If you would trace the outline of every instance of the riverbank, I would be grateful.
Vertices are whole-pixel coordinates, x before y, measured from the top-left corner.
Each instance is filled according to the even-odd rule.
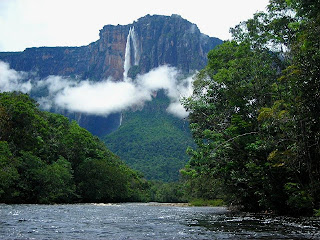
[[[150,202],[148,203],[147,204],[147,205],[152,206],[167,206],[182,207],[188,207],[193,206],[189,203],[164,203],[154,202]]]
[[[192,205],[188,203],[166,203],[154,202],[138,203],[134,202],[136,203],[92,203],[92,205],[99,206],[108,206],[119,205],[126,204],[128,205],[133,204],[137,205],[152,206],[165,206],[182,207],[191,207]]]

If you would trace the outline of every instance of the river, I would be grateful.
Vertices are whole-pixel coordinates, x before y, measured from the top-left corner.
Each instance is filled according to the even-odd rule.
[[[125,204],[82,204],[60,205],[10,205],[0,204],[0,239],[17,239],[21,240],[32,239],[102,239],[129,240],[150,239],[154,240],[163,239],[287,239],[320,239],[320,218],[303,218],[273,217],[269,215],[259,215],[240,213],[232,213],[222,207],[190,207],[163,205],[159,204],[127,203]]]

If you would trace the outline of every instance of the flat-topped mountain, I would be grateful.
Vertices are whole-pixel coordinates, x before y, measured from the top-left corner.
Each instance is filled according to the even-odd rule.
[[[28,48],[22,52],[14,53],[0,53],[0,59],[10,64],[11,68],[20,71],[34,71],[38,73],[40,77],[46,77],[50,75],[72,76],[76,76],[82,79],[90,78],[98,81],[112,76],[115,80],[121,80],[124,72],[124,65],[128,36],[130,29],[134,29],[129,40],[135,43],[137,60],[132,66],[137,66],[132,74],[145,73],[161,65],[167,64],[176,67],[185,72],[188,72],[200,69],[205,66],[208,52],[218,44],[223,43],[219,39],[202,34],[196,25],[189,22],[178,15],[167,16],[153,15],[154,16],[147,15],[128,25],[106,25],[100,32],[100,39],[86,46],[78,47],[50,47]]]

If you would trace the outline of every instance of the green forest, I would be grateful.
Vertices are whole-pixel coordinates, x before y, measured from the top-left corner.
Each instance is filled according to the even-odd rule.
[[[143,109],[135,111],[126,111],[123,115],[123,123],[118,130],[108,135],[103,139],[110,150],[119,156],[131,167],[143,173],[146,178],[150,180],[154,180],[166,182],[175,182],[179,180],[179,171],[187,163],[189,158],[186,152],[187,146],[194,146],[187,120],[182,120],[170,114],[166,110],[170,101],[163,91],[159,91],[156,97],[150,102],[145,103]]]
[[[146,196],[145,189],[149,188],[148,183],[136,172],[127,167],[116,155],[109,151],[101,141],[86,130],[80,127],[75,121],[71,122],[64,116],[39,110],[37,103],[25,94],[14,92],[12,93],[0,93],[0,202],[13,203],[60,203],[83,202],[108,202],[131,201],[143,201]]]
[[[194,91],[192,96],[184,100],[184,105],[190,112],[190,125],[197,148],[188,150],[191,160],[182,171],[187,189],[190,195],[196,198],[212,199],[221,198],[229,205],[237,206],[245,211],[266,211],[280,214],[301,215],[319,212],[320,206],[320,54],[320,1],[304,0],[270,0],[267,12],[255,14],[253,18],[239,24],[231,30],[233,37],[232,41],[228,41],[212,50],[208,55],[208,64],[197,76],[194,82]]]
[[[150,201],[165,202],[183,202],[187,201],[182,183],[164,183],[160,181],[147,181],[140,172],[131,169],[116,155],[110,151],[100,139],[81,127],[77,123],[59,114],[41,111],[37,102],[25,94],[17,92],[5,92],[0,94],[0,203],[33,203],[50,204],[54,203],[107,202],[146,202]],[[180,166],[185,165],[184,161]]]
[[[320,0],[270,0],[267,11],[258,13],[230,30],[233,37],[209,52],[207,66],[196,75],[193,83],[194,91],[190,97],[182,99],[183,106],[190,112],[188,123],[194,142],[181,135],[175,149],[168,145],[166,149],[157,149],[158,135],[166,136],[167,142],[171,141],[170,135],[179,132],[174,120],[167,121],[165,126],[161,125],[162,117],[157,115],[151,117],[157,119],[148,133],[139,132],[140,126],[148,126],[148,104],[143,111],[126,113],[125,118],[129,126],[138,126],[132,132],[119,128],[120,135],[110,135],[102,141],[64,116],[39,110],[38,104],[26,94],[15,92],[0,92],[0,203],[54,203],[139,201],[184,202],[190,201],[228,205],[244,211],[261,212],[289,215],[320,215],[320,22]],[[159,164],[159,159],[153,159],[150,147],[163,152],[164,163]],[[189,158],[187,163],[183,155],[169,154],[186,145]],[[169,168],[178,170],[182,165],[180,180],[175,175],[165,174]],[[128,147],[132,148],[135,158],[125,152]],[[165,99],[158,97],[159,107],[163,107]],[[129,146],[125,139],[128,135],[134,141]],[[146,172],[147,179],[139,172],[130,167]],[[121,158],[106,148],[122,154]],[[138,118],[146,120],[142,123],[137,123]],[[165,127],[169,132],[163,132],[161,127]],[[121,160],[129,162],[129,167]],[[159,182],[163,178],[167,183]]]

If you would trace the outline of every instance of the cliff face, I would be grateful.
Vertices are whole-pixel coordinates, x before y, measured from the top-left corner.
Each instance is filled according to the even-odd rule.
[[[56,75],[78,77],[82,79],[90,78],[98,81],[112,76],[116,80],[121,80],[124,72],[124,65],[128,36],[130,29],[134,29],[134,38],[129,39],[130,42],[135,44],[138,61],[132,63],[128,74],[134,75],[147,72],[151,69],[166,64],[177,67],[185,72],[200,69],[205,66],[207,53],[218,44],[223,42],[216,38],[209,37],[201,33],[195,24],[191,23],[177,15],[167,16],[152,16],[148,15],[139,19],[131,25],[106,25],[100,32],[100,36],[99,40],[87,46],[79,47],[51,47],[29,48],[22,52],[18,53],[0,53],[0,60],[10,63],[11,68],[21,71],[32,71],[37,72],[40,77],[45,77],[51,75]],[[131,51],[133,54],[133,46]]]
[[[207,53],[222,41],[216,38],[211,38],[201,33],[200,32],[196,25],[191,23],[177,15],[172,15],[171,17],[159,16],[148,16],[141,18],[134,24],[142,51],[139,65],[143,73],[160,65],[167,64],[177,67],[186,72],[203,68],[206,64]]]

